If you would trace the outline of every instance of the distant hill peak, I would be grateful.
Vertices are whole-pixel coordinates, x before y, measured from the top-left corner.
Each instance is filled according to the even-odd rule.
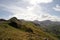
[[[4,19],[0,19],[0,21],[7,21]]]
[[[15,17],[10,18],[14,20],[18,18]]]
[[[13,17],[8,20],[12,21],[16,21],[19,20],[15,17]]]

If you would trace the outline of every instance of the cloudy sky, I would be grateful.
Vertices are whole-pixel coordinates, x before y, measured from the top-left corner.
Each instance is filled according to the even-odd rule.
[[[12,17],[17,17],[19,19],[32,20],[32,21],[35,20],[40,20],[38,21],[46,20],[59,21],[60,21],[60,0],[0,0],[0,18],[8,19]]]

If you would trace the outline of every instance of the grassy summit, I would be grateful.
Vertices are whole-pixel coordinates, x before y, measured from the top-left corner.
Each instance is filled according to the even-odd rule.
[[[3,20],[3,22],[0,21],[0,40],[57,40],[59,39],[55,37],[50,34],[43,31],[40,27],[36,26],[33,22],[21,20],[19,20],[15,17],[12,18],[8,20]]]

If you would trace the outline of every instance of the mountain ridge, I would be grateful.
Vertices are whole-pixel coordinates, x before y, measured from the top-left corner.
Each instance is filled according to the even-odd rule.
[[[34,23],[30,21],[20,20],[15,17],[14,17],[10,19],[2,22],[1,24],[0,22],[0,40],[60,40],[56,37],[55,37],[52,35],[48,33],[43,31],[40,27],[36,26],[35,23]]]
[[[60,40],[60,22],[56,21],[44,20],[46,21],[34,21],[34,22],[37,26],[38,24],[40,28],[41,27],[44,31],[54,35],[58,37]]]

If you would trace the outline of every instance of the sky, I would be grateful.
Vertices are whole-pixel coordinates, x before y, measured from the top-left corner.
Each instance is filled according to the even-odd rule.
[[[31,21],[36,20],[42,21],[45,20],[58,21],[60,21],[60,0],[0,0],[0,18],[7,19],[11,18],[12,17],[17,17],[18,19],[31,20]]]

